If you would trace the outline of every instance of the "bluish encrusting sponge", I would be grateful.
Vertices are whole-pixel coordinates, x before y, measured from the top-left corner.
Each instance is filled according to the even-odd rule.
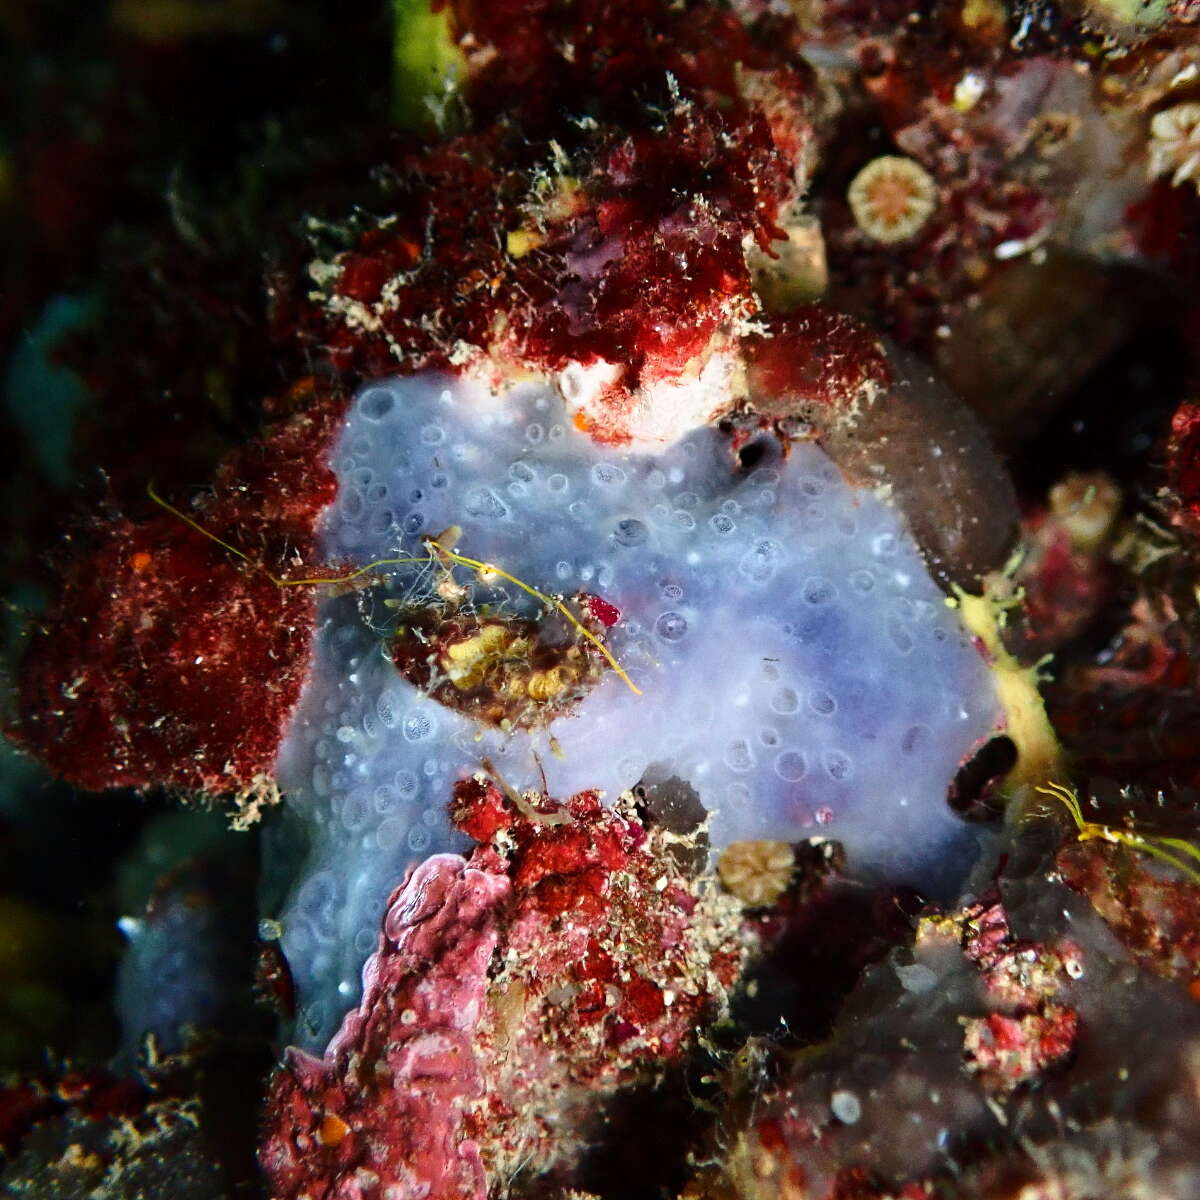
[[[400,675],[389,651],[389,635],[408,613],[431,602],[443,569],[428,562],[390,568],[387,585],[323,601],[313,672],[277,765],[294,825],[308,840],[308,858],[282,914],[283,942],[303,1002],[297,1040],[320,1047],[358,993],[361,964],[373,946],[386,896],[412,861],[459,844],[445,814],[452,784],[488,762],[509,786],[565,796],[592,787],[612,798],[652,771],[686,778],[711,813],[713,845],[753,838],[796,840],[818,833],[841,840],[856,872],[930,887],[968,862],[975,838],[947,807],[946,790],[961,759],[998,724],[998,708],[986,667],[931,580],[896,511],[874,495],[847,485],[830,459],[814,445],[796,444],[787,456],[770,440],[753,470],[742,471],[725,435],[706,426],[656,454],[598,446],[566,422],[558,397],[543,385],[524,385],[497,398],[478,385],[442,374],[372,382],[357,397],[334,455],[341,493],[327,515],[323,547],[326,560],[362,564],[387,556],[427,554],[420,539],[457,524],[461,553],[493,564],[547,594],[596,594],[621,612],[607,645],[643,693],[637,696],[612,670],[569,712],[542,729],[503,732],[438,703]],[[539,602],[502,579],[483,580],[459,568],[470,606],[536,617]]]

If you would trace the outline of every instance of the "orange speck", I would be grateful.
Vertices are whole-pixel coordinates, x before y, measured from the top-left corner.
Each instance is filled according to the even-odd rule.
[[[334,1148],[341,1144],[349,1131],[347,1124],[337,1114],[327,1113],[322,1121],[318,1133],[318,1139],[325,1147]]]
[[[1190,981],[1187,987],[1189,996],[1195,1001],[1200,1002],[1200,976]]]
[[[583,412],[575,412],[573,419],[573,423],[578,430],[585,433],[589,432],[590,428],[589,422]]]
[[[317,381],[313,375],[299,377],[289,385],[287,394],[289,401],[296,402],[311,398],[317,387]]]
[[[151,564],[152,558],[148,552],[144,551],[137,551],[131,556],[130,563],[133,570],[140,573],[148,569]]]

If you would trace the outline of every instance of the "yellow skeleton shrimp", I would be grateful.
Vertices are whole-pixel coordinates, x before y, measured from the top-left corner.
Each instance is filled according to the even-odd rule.
[[[265,565],[206,529],[198,522],[162,498],[151,483],[146,488],[151,500],[206,538],[218,545],[261,573],[278,587],[345,585],[384,567],[433,562],[443,559],[455,564],[471,568],[483,582],[489,582],[493,577],[505,580],[560,614],[584,638],[594,646],[625,685],[636,695],[643,694],[606,646],[576,618],[562,601],[539,590],[496,565],[463,555],[433,538],[424,539],[428,555],[377,559],[342,576],[324,578],[284,579],[272,573]]]
[[[1067,810],[1076,828],[1076,836],[1078,841],[1101,840],[1141,851],[1171,866],[1195,884],[1200,884],[1200,849],[1183,838],[1144,835],[1135,831],[1086,820],[1076,791],[1054,782],[1036,789],[1040,793],[1059,801]]]

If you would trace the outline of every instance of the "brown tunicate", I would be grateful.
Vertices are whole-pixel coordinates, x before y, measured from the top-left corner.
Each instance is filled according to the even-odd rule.
[[[1118,272],[1076,256],[1051,251],[1036,261],[1029,256],[1013,262],[992,276],[981,290],[978,305],[964,309],[936,350],[937,367],[962,400],[978,414],[999,446],[1010,450],[1037,434],[1072,392],[1132,335],[1147,309],[1147,284],[1128,272]]]
[[[884,490],[903,513],[935,579],[976,591],[982,576],[1003,567],[1018,532],[1016,497],[1010,477],[977,419],[933,372],[912,355],[876,339],[851,319],[815,306],[775,322],[768,333],[745,340],[749,403],[755,411],[784,425],[804,425],[854,484]],[[812,358],[819,354],[827,365],[814,371]]]
[[[968,589],[976,587],[980,577],[1003,566],[1016,540],[1018,512],[1013,482],[979,422],[932,371],[909,354],[892,349],[890,357],[897,374],[892,390],[866,406],[857,422],[837,422],[821,436],[823,444],[839,466],[863,483],[887,482],[934,575]]]

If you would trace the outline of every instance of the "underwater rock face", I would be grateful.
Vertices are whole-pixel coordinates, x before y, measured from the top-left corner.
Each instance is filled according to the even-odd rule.
[[[819,833],[844,842],[854,872],[930,888],[954,880],[971,860],[976,838],[947,807],[946,790],[960,760],[997,724],[997,705],[986,667],[932,581],[897,512],[871,493],[848,486],[827,456],[812,444],[794,444],[786,456],[767,438],[753,468],[742,471],[723,434],[705,426],[656,455],[599,446],[565,420],[561,401],[544,385],[525,385],[498,398],[469,381],[429,374],[372,383],[359,393],[332,456],[341,491],[327,514],[321,550],[327,560],[363,565],[381,558],[412,556],[422,561],[387,567],[387,585],[322,601],[312,674],[276,766],[291,816],[309,842],[309,860],[283,911],[283,942],[302,1004],[296,1040],[321,1048],[358,994],[360,965],[373,947],[387,896],[408,865],[433,852],[460,847],[444,808],[455,782],[488,766],[507,786],[567,796],[595,787],[610,801],[653,771],[684,778],[710,812],[713,846],[746,839],[798,840]],[[421,542],[454,525],[462,530],[455,548],[547,594],[585,597],[580,612],[604,611],[608,648],[642,694],[636,694],[589,644],[584,650],[602,669],[566,711],[548,712],[545,727],[498,729],[433,699],[397,671],[390,643],[418,617],[451,609],[474,620],[537,619],[541,603],[508,580],[455,567],[452,580]],[[570,643],[575,630],[553,610],[540,620],[548,641]]]
[[[724,1130],[724,1144],[735,1147],[725,1168],[728,1184],[699,1194],[758,1200],[799,1197],[945,1197],[949,1200],[1007,1200],[1012,1197],[1191,1197],[1200,1194],[1195,1150],[1200,1111],[1195,1102],[1200,1074],[1200,1011],[1188,990],[1156,975],[1167,963],[1115,938],[1143,920],[1154,878],[1123,846],[1071,842],[1054,854],[1052,826],[1046,821],[1007,838],[996,888],[962,900],[957,911],[926,911],[912,944],[865,972],[825,1045],[795,1063],[749,1115],[747,1130]],[[1194,942],[1200,888],[1175,883],[1172,928],[1181,941]],[[1064,882],[1060,869],[1087,871],[1088,899]],[[1113,869],[1085,860],[1110,855]]]

